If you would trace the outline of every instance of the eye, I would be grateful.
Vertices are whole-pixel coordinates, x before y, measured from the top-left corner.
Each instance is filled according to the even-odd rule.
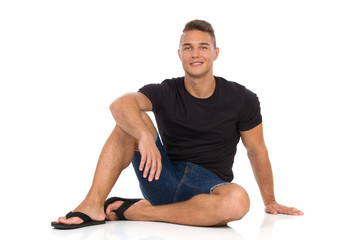
[[[205,46],[202,46],[201,49],[202,50],[206,50],[209,49]]]
[[[191,50],[191,47],[184,47],[184,50]]]

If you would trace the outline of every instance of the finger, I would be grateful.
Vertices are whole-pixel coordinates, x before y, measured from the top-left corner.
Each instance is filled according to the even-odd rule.
[[[148,173],[150,169],[152,160],[148,158],[147,160],[146,158],[145,170],[144,168],[143,176],[145,179],[148,175]]]
[[[162,167],[161,160],[157,165],[157,167],[155,179],[158,180],[159,180],[162,169]]]
[[[279,213],[274,209],[272,209],[270,213],[274,215],[277,215]]]
[[[142,154],[141,157],[140,165],[139,166],[139,170],[142,171],[143,171],[145,163],[146,163],[146,157],[147,159],[146,154]]]
[[[149,177],[148,179],[150,183],[153,179],[155,174],[155,172],[157,168],[157,163],[156,161],[152,161],[151,169],[150,170]]]
[[[274,209],[269,210],[265,211],[270,214],[277,215],[278,212]]]
[[[293,215],[302,215],[305,214],[301,211],[295,208],[291,208],[290,214]]]
[[[284,206],[278,205],[280,206],[275,207],[278,213],[283,214],[290,214],[291,211],[290,208]]]
[[[157,162],[157,166],[155,179],[157,180],[161,177],[160,176],[162,169],[161,155],[158,151]]]
[[[303,213],[297,209],[292,207],[282,207],[279,212],[284,213],[282,214],[295,215],[303,215]]]
[[[303,212],[299,210],[298,213],[298,215],[304,215],[304,212]]]

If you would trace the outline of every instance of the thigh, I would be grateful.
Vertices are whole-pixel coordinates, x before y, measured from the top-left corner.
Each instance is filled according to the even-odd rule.
[[[148,200],[153,205],[160,205],[172,203],[174,198],[179,181],[176,173],[174,167],[173,167],[161,142],[157,134],[155,141],[158,148],[161,154],[162,162],[162,169],[161,174],[159,180],[154,180],[150,183],[147,178],[143,178],[143,174],[142,171],[139,171],[139,167],[141,159],[141,155],[139,151],[134,151],[134,156],[132,160],[132,164],[139,182],[140,188],[143,194],[144,198]]]
[[[187,161],[185,170],[178,187],[175,196],[174,202],[184,201],[189,199],[196,195],[201,194],[208,194],[212,193],[213,188],[228,183],[219,178],[218,176],[209,170],[202,167],[196,164]]]

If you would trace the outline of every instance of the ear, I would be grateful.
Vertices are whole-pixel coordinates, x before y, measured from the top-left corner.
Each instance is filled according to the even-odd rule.
[[[181,61],[182,61],[180,48],[178,51],[178,55]]]
[[[219,53],[219,49],[218,46],[215,50],[214,62],[218,57]]]

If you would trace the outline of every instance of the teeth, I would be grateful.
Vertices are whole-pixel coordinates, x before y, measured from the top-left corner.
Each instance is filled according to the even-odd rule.
[[[190,65],[199,65],[203,63],[201,63],[193,63]]]

